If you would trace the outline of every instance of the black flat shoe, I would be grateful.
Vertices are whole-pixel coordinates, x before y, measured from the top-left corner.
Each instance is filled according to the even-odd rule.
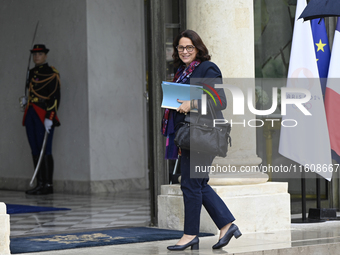
[[[238,225],[232,224],[228,230],[225,234],[212,248],[215,249],[219,249],[227,245],[232,237],[233,235],[236,239],[239,238],[242,234],[237,226]]]
[[[199,239],[197,235],[193,240],[186,244],[182,245],[178,245],[168,246],[167,249],[173,251],[181,251],[191,246],[191,250],[198,250],[199,248]]]

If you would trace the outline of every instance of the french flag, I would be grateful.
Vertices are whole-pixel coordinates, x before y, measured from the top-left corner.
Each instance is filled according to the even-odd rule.
[[[331,146],[332,152],[332,158],[336,160],[340,163],[340,134],[339,130],[340,124],[340,65],[340,18],[338,17],[335,33],[332,52],[331,57],[329,69],[326,89],[325,96],[325,105],[327,121],[329,132]]]
[[[308,170],[313,171],[318,169],[312,166],[328,166],[332,163],[330,147],[330,143],[323,97],[322,92],[313,38],[311,25],[309,21],[303,22],[302,19],[298,19],[307,5],[307,0],[298,0],[297,3],[291,50],[290,60],[286,88],[296,88],[307,89],[311,94],[313,99],[306,104],[311,115],[306,115],[292,104],[286,106],[286,114],[282,116],[282,122],[286,120],[294,120],[299,124],[293,127],[282,125],[280,133],[279,153],[303,166],[311,166]],[[324,169],[328,171],[316,171],[319,175],[331,182],[332,174],[332,170]],[[319,38],[318,43],[321,47],[326,43],[321,43]]]

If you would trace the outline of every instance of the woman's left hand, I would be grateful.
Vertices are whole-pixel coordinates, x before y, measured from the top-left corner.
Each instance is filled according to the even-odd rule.
[[[190,107],[190,101],[187,100],[185,101],[177,99],[178,102],[181,103],[183,103],[177,108],[177,112],[184,113],[185,113],[185,114],[189,112],[191,108]]]

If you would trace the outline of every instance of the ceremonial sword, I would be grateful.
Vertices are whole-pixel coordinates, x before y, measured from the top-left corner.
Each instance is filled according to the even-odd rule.
[[[25,96],[27,96],[27,85],[29,81],[28,82],[29,76],[29,72],[30,68],[28,67],[30,67],[31,57],[32,55],[30,51],[30,53],[28,62],[27,71],[26,77],[25,92]],[[39,20],[36,25],[36,26],[32,42],[31,47],[32,48],[34,44],[34,42],[36,35],[39,23]]]
[[[26,106],[28,100],[27,97],[27,89],[29,82],[29,74],[31,58],[32,55],[30,51],[30,53],[28,63],[27,70],[25,86],[25,89],[24,96],[20,97],[19,100],[20,105],[23,111]],[[32,48],[34,43],[38,27],[39,23],[39,20],[36,25],[35,31],[34,33],[32,42],[31,47]]]
[[[43,139],[42,150],[41,148],[39,159],[33,175],[31,180],[30,185],[32,188],[34,180],[35,179],[39,169],[44,153],[47,141],[48,133],[49,132],[45,131],[44,140]]]

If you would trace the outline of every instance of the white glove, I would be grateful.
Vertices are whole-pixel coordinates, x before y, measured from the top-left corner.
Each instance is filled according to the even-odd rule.
[[[25,96],[23,96],[19,98],[20,106],[23,108],[25,108],[27,104],[27,97]]]
[[[51,129],[53,122],[52,120],[45,118],[44,122],[45,128],[47,133],[49,133],[50,128]]]

